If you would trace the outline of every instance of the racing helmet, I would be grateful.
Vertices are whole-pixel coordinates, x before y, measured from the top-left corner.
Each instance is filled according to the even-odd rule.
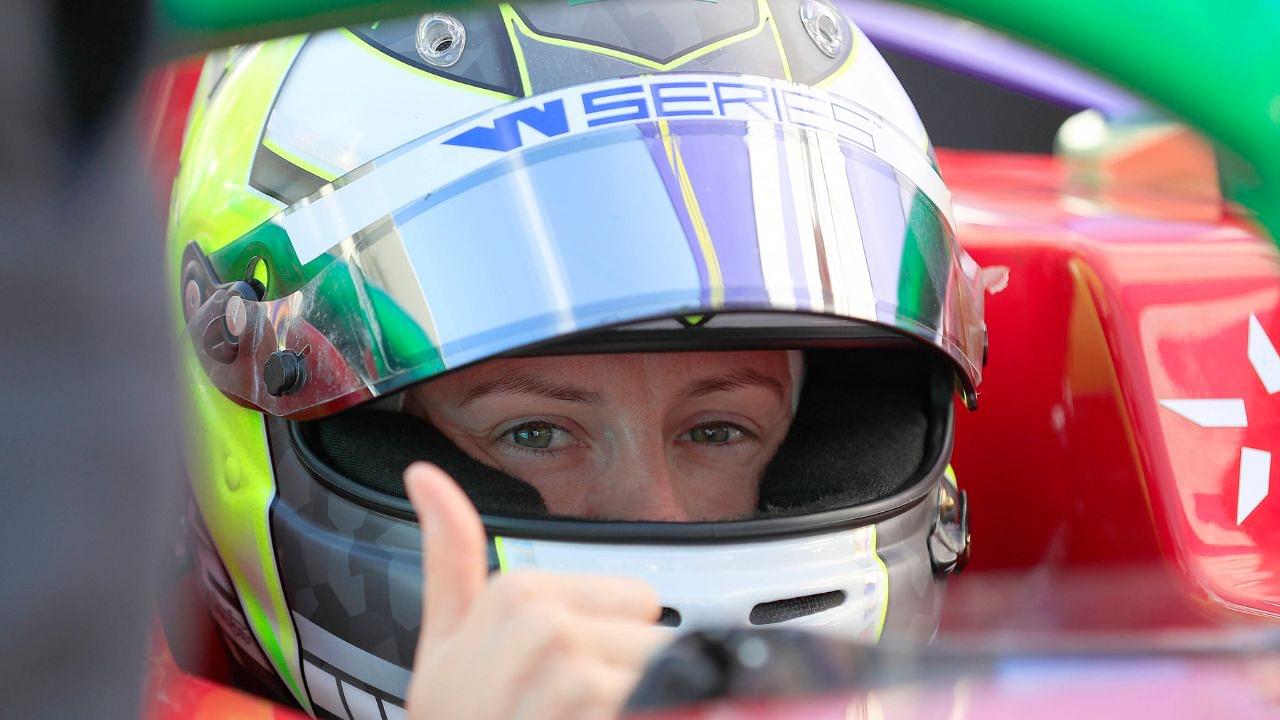
[[[192,108],[171,207],[170,268],[182,318],[194,548],[212,612],[237,663],[320,717],[394,718],[402,707],[420,621],[422,578],[418,529],[400,477],[409,461],[431,460],[453,475],[482,512],[494,570],[528,566],[641,577],[655,585],[664,607],[661,623],[680,629],[725,625],[798,626],[860,640],[930,637],[938,625],[942,582],[969,554],[966,501],[949,469],[954,393],[972,409],[986,345],[978,267],[955,242],[949,198],[919,116],[869,39],[829,0],[614,0],[582,3],[539,0],[470,6],[233,48],[207,57]],[[751,518],[721,522],[629,522],[557,517],[530,485],[473,460],[421,418],[402,411],[403,392],[435,378],[500,356],[781,348],[795,353],[804,376],[789,434],[760,479],[758,508]]]

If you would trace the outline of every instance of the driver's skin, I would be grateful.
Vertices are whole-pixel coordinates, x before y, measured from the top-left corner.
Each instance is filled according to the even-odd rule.
[[[552,515],[605,519],[680,521],[742,519],[754,512],[760,476],[789,429],[794,409],[792,360],[785,351],[755,351],[543,357],[495,360],[439,379],[412,391],[405,408],[429,420],[470,456],[534,485]],[[532,718],[607,718],[616,716],[652,653],[666,637],[654,624],[661,610],[654,591],[642,581],[524,570],[486,578],[486,541],[480,518],[467,497],[441,469],[419,462],[405,470],[405,486],[423,529],[425,587],[423,625],[407,699],[409,717],[425,720]]]

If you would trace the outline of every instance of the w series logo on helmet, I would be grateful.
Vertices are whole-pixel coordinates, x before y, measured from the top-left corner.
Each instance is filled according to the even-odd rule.
[[[614,79],[556,90],[491,109],[450,128],[412,142],[379,161],[377,171],[353,177],[331,191],[279,215],[277,223],[286,231],[301,262],[309,262],[386,215],[388,208],[403,207],[491,163],[495,152],[529,151],[549,142],[559,142],[606,126],[671,122],[662,132],[691,121],[745,124],[750,121],[773,126],[776,133],[794,134],[808,132],[878,157],[922,192],[949,219],[950,195],[926,152],[927,139],[911,135],[852,99],[785,81],[764,78],[690,73]],[[381,203],[365,202],[369,192],[379,196]]]
[[[445,140],[444,144],[504,152],[522,147],[521,125],[548,138],[609,124],[681,117],[705,117],[734,120],[764,120],[831,131],[874,152],[876,126],[868,115],[832,96],[816,94],[812,89],[762,79],[757,83],[738,80],[644,80],[629,79],[602,89],[560,92],[541,102],[530,102],[485,124],[477,124]]]

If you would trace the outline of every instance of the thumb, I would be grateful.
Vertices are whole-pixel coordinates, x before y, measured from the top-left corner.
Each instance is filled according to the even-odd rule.
[[[404,474],[404,484],[423,533],[423,568],[425,591],[419,647],[428,635],[439,637],[451,633],[465,617],[474,601],[483,591],[487,574],[487,544],[481,520],[470,500],[447,473],[434,465],[418,462],[408,467]]]

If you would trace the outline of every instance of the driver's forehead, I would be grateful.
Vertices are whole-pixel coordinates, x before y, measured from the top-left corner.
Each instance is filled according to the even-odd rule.
[[[786,351],[755,351],[601,354],[528,357],[496,359],[447,375],[421,386],[421,394],[445,400],[464,396],[476,387],[511,378],[532,378],[573,386],[607,395],[610,389],[630,384],[642,384],[650,390],[677,393],[693,382],[746,375],[758,375],[775,381],[783,387],[789,386],[789,361]]]

